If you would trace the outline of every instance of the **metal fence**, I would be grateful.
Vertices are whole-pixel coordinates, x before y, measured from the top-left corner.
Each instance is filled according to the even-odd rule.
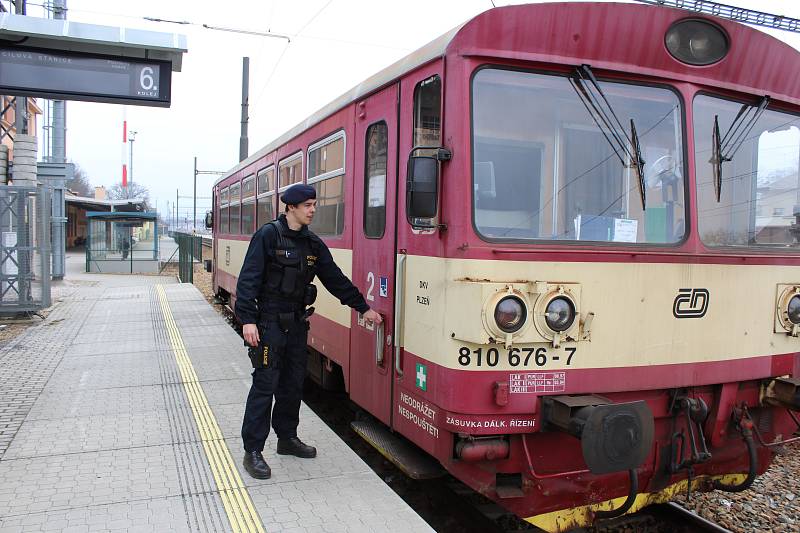
[[[0,314],[6,315],[24,312],[34,312],[50,306],[51,263],[50,234],[51,199],[48,187],[29,187],[0,185]]]
[[[179,258],[178,265],[178,275],[181,282],[186,283],[193,283],[193,274],[194,264],[202,261],[202,236],[179,232],[169,232],[178,245],[178,254]]]

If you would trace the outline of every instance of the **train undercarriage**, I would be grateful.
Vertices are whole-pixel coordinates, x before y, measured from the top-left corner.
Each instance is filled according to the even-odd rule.
[[[680,494],[714,490],[738,492],[747,489],[758,475],[765,471],[784,444],[800,440],[800,378],[778,378],[764,381],[618,395],[557,396],[545,398],[541,430],[536,433],[477,437],[454,434],[453,456],[442,462],[450,472],[476,490],[538,527],[550,531],[565,531],[636,511],[648,505],[670,501]]]

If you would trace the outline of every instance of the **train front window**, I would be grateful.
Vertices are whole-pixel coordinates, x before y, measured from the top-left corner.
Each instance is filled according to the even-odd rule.
[[[694,116],[695,162],[697,170],[698,226],[701,239],[708,246],[729,246],[799,250],[796,213],[800,212],[800,117],[767,108],[757,119],[749,132],[735,126],[736,117],[742,111],[749,111],[754,118],[759,99],[744,103],[698,94],[693,103]],[[715,144],[712,137],[716,119],[719,130],[722,150],[721,179],[715,180],[714,166],[711,162]],[[738,131],[742,131],[741,142],[736,142]],[[717,202],[717,189],[721,198]]]
[[[646,209],[642,209],[638,180],[623,153],[624,164],[595,122],[566,77],[484,67],[475,74],[472,87],[473,145],[473,212],[475,228],[487,240],[553,240],[667,244],[681,241],[685,233],[685,221],[683,140],[681,103],[675,93],[663,88],[600,81],[600,86],[629,136],[631,118],[635,122],[644,161]]]

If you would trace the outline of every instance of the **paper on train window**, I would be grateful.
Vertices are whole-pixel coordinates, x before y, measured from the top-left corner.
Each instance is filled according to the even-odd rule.
[[[613,240],[616,242],[629,242],[633,243],[637,242],[638,221],[633,219],[614,219],[614,229]]]
[[[385,174],[381,174],[377,175],[369,176],[368,191],[368,207],[380,207],[385,206],[385,200],[386,178]]]

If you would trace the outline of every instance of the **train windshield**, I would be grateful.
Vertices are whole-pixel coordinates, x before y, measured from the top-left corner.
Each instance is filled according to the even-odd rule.
[[[769,248],[785,248],[800,252],[795,213],[800,211],[800,117],[768,109],[756,117],[758,99],[746,104],[707,95],[697,95],[693,104],[698,206],[698,227],[701,239],[706,245]],[[719,175],[714,167],[713,158],[715,151],[720,151],[721,162]],[[718,127],[720,141],[715,142],[713,131]],[[747,112],[753,120],[752,125],[745,116]]]
[[[642,208],[638,180],[629,160],[608,140],[567,77],[484,67],[474,75],[472,88],[473,144],[473,212],[475,228],[487,240],[551,240],[667,244],[681,242],[685,233],[685,220],[682,106],[676,94],[669,89],[603,81],[599,85],[622,126],[619,130],[630,136],[629,124],[634,120],[644,163],[646,209]]]

